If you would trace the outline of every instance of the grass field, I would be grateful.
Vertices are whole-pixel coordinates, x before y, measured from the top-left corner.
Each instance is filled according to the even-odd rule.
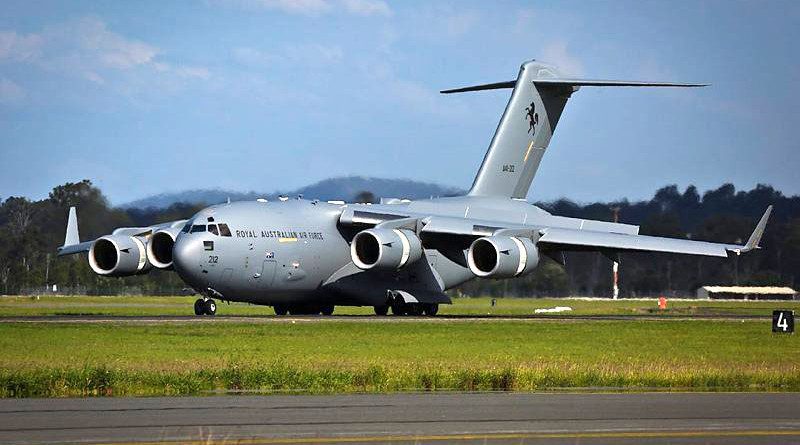
[[[442,305],[440,311],[441,315],[515,315],[532,314],[536,308],[549,308],[557,306],[569,306],[574,310],[566,314],[579,315],[625,315],[659,313],[665,315],[770,315],[773,309],[793,309],[800,312],[800,301],[721,301],[679,300],[669,301],[666,311],[658,311],[656,299],[644,300],[550,299],[498,299],[498,306],[492,307],[490,298],[457,298],[452,305]],[[82,314],[105,315],[193,315],[193,304],[196,297],[163,297],[133,296],[127,297],[43,296],[37,300],[31,297],[5,297],[0,297],[0,316],[39,315],[78,315]],[[218,315],[274,315],[272,308],[238,303],[228,305],[223,303],[218,306]],[[337,306],[335,315],[363,315],[374,314],[371,307],[349,307]]]
[[[217,391],[373,392],[419,390],[552,390],[562,388],[700,390],[800,391],[800,341],[797,336],[772,334],[767,320],[637,321],[456,321],[420,322],[388,320],[377,324],[354,321],[288,321],[260,323],[124,324],[0,323],[0,397],[40,396],[198,394]],[[580,301],[585,311],[638,311],[642,302],[601,303]],[[543,302],[502,301],[496,309],[527,311]],[[471,300],[468,310],[484,310],[489,301]],[[578,305],[578,300],[552,300],[544,305]],[[191,299],[179,298],[175,308],[147,308],[184,311],[180,306]],[[245,305],[231,305],[239,310],[255,310]],[[114,307],[131,311],[140,307]],[[739,307],[721,306],[728,311]]]

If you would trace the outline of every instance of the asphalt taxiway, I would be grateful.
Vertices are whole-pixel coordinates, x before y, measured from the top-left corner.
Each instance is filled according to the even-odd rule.
[[[800,443],[800,393],[414,393],[409,394],[316,396],[225,396],[170,398],[13,399],[0,400],[0,442],[16,444],[41,443],[174,443],[206,444],[225,443],[254,444],[296,443],[494,443],[556,444],[641,443]]]

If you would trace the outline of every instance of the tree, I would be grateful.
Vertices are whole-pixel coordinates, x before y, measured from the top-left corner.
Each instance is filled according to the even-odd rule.
[[[377,203],[377,199],[373,193],[369,191],[362,191],[357,193],[354,198],[354,202],[361,203]]]

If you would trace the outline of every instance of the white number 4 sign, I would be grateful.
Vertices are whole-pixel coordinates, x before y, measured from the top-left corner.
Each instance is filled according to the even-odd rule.
[[[793,333],[794,329],[794,312],[785,310],[773,310],[772,325],[772,332],[787,333]]]

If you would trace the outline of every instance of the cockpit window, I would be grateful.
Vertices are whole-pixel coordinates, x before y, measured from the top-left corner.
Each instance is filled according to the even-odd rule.
[[[208,227],[208,231],[215,235],[219,235],[218,231],[217,226],[216,224],[209,224]]]
[[[219,232],[220,236],[227,237],[232,237],[231,232],[227,224],[219,224]]]
[[[187,233],[190,231],[192,224],[189,222],[187,222],[184,226],[181,231],[183,233]]]
[[[204,232],[206,231],[206,226],[204,225],[193,225],[191,229],[191,233]]]

